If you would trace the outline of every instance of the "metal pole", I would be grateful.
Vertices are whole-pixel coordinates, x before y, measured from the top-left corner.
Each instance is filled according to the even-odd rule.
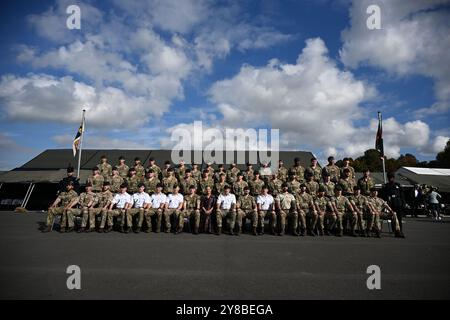
[[[32,186],[27,198],[25,202],[22,207],[25,208],[26,208],[27,205],[33,191],[34,191],[35,185],[36,184],[32,183]]]
[[[27,198],[31,188],[33,184],[34,183],[30,183],[30,184],[25,195],[21,205],[21,207],[23,207]]]
[[[84,134],[85,128],[85,109],[83,109],[82,116],[82,131],[80,140],[80,144],[78,162],[77,175],[77,179],[79,179],[80,175],[81,156],[82,150],[82,146]]]
[[[385,162],[385,158],[383,155],[382,159],[383,169],[383,176],[384,182],[386,185],[387,181],[386,173]]]

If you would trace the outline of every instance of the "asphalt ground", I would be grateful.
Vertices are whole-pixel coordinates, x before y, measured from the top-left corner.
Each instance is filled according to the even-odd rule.
[[[45,214],[33,212],[25,213],[0,212],[0,299],[269,299],[450,299],[450,217],[439,223],[433,222],[428,218],[405,218],[404,231],[407,239],[397,239],[387,232],[383,233],[381,239],[372,238],[332,237],[254,236],[245,234],[239,237],[223,235],[161,234],[81,233],[40,233],[39,228],[45,219]],[[70,265],[78,265],[81,270],[81,290],[69,290],[66,285],[67,277],[66,268]],[[369,290],[365,282],[369,276],[366,272],[369,265],[378,265],[381,270],[381,290]]]

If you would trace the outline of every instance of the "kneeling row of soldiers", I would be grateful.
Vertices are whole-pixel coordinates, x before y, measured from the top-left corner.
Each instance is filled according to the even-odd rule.
[[[230,235],[239,235],[247,218],[251,220],[253,235],[263,235],[265,217],[269,218],[270,234],[281,236],[285,234],[287,225],[291,220],[292,234],[296,236],[332,235],[343,236],[345,230],[350,235],[368,237],[373,236],[380,237],[380,219],[390,219],[396,237],[404,237],[395,213],[384,200],[378,197],[378,191],[372,187],[369,196],[363,196],[359,187],[355,185],[353,194],[348,197],[342,195],[343,189],[338,185],[334,190],[334,196],[326,197],[326,189],[321,185],[315,197],[308,193],[306,184],[301,184],[299,191],[294,194],[290,193],[287,182],[282,185],[282,191],[273,197],[268,191],[266,184],[259,195],[255,197],[250,194],[250,188],[246,186],[243,194],[236,199],[229,185],[225,186],[222,192],[216,198],[212,193],[212,188],[207,186],[205,195],[199,196],[194,185],[190,186],[188,194],[184,196],[179,191],[179,186],[175,185],[172,193],[167,195],[162,192],[163,184],[158,184],[152,196],[145,192],[145,184],[139,183],[138,192],[131,195],[127,193],[127,183],[120,185],[120,191],[114,195],[110,190],[110,182],[104,182],[101,192],[96,193],[92,191],[92,184],[88,183],[85,192],[78,195],[73,189],[73,183],[69,182],[66,187],[66,191],[61,193],[48,210],[45,232],[52,231],[55,216],[62,215],[60,232],[70,232],[74,230],[74,218],[81,215],[82,221],[78,232],[93,232],[96,228],[96,216],[101,217],[97,232],[109,232],[113,230],[114,218],[121,217],[119,231],[126,233],[133,231],[139,233],[145,224],[145,232],[152,232],[152,217],[156,218],[156,233],[161,232],[161,226],[164,218],[166,234],[172,231],[171,218],[175,223],[174,234],[182,232],[186,218],[194,221],[194,234],[199,234],[201,224],[203,232],[211,233],[214,225],[216,235],[221,235],[223,219]]]

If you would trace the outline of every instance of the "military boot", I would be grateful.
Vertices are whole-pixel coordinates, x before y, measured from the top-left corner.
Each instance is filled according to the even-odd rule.
[[[255,227],[253,227],[253,235],[256,236],[258,235],[257,230],[257,228]]]
[[[222,232],[222,227],[218,227],[216,233],[214,234],[219,236]]]

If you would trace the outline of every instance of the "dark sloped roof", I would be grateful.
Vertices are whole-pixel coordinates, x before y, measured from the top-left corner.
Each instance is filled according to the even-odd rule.
[[[155,158],[157,165],[162,166],[166,160],[171,160],[171,150],[119,150],[115,149],[107,150],[95,150],[89,149],[82,151],[81,164],[81,169],[90,170],[100,162],[100,158],[103,154],[107,157],[110,164],[116,164],[120,155],[124,156],[128,165],[132,165],[135,157],[140,157],[142,164],[146,166],[150,157]],[[76,168],[77,164],[77,158],[73,157],[72,149],[51,149],[43,152],[19,168],[14,169],[15,171],[36,170],[54,170],[65,169],[70,164]],[[311,152],[299,151],[280,151],[279,158],[284,161],[285,165],[289,168],[293,163],[293,158],[298,157],[302,166],[308,166],[313,155]],[[247,162],[250,156],[255,156],[257,161],[252,161],[253,165],[258,163],[257,153],[253,151],[251,155],[249,155],[249,151],[245,151],[245,161]],[[201,159],[201,151],[191,151],[191,159],[194,161],[197,152],[197,158]],[[238,165],[241,169],[245,169],[245,165]],[[233,152],[235,160],[237,157],[237,153]],[[226,161],[225,151],[222,158]],[[187,159],[187,157],[182,158]]]
[[[0,182],[12,183],[43,182],[57,182],[66,175],[66,169],[69,164],[73,166],[76,170],[78,158],[74,157],[71,149],[50,149],[43,152],[22,166],[13,170],[0,175]],[[134,157],[139,157],[145,167],[150,157],[155,158],[156,162],[159,166],[163,166],[164,162],[171,159],[172,150],[120,150],[116,149],[106,150],[97,150],[87,149],[82,151],[80,177],[80,181],[85,182],[93,167],[99,163],[102,155],[106,156],[110,164],[117,164],[119,156],[124,156],[128,165],[131,166],[134,162]],[[293,164],[294,158],[299,157],[301,165],[305,167],[310,164],[310,160],[313,156],[312,152],[298,151],[280,151],[279,158],[284,161],[285,166],[289,167]],[[259,160],[256,152],[252,152],[251,156],[247,150],[239,154],[244,154],[245,162],[249,161],[250,156],[257,160],[252,162],[257,170]],[[190,151],[192,162],[196,157],[200,160],[202,155],[201,151]],[[238,164],[239,169],[245,169],[245,164]],[[233,152],[234,159],[237,159],[237,153]],[[223,153],[223,158],[225,162],[227,154]],[[182,157],[187,161],[187,157]]]

